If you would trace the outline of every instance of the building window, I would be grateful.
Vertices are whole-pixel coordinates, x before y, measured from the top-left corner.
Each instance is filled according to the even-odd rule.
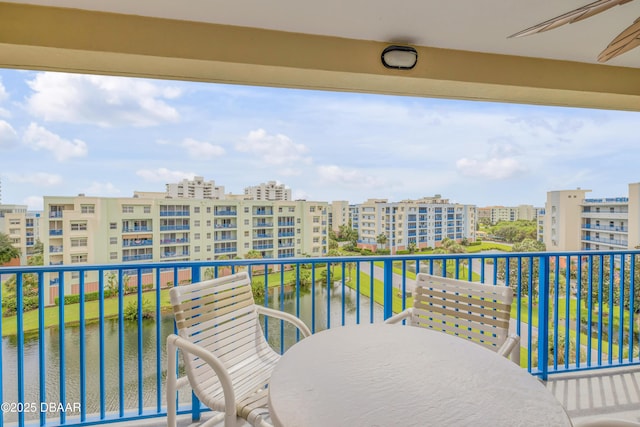
[[[249,213],[249,207],[244,207],[244,211],[245,213]]]
[[[249,243],[245,243],[244,246],[245,248],[249,248],[250,246],[250,244]]]
[[[194,235],[194,239],[196,240],[200,240],[200,233],[195,233]]]
[[[85,204],[81,205],[81,213],[86,214],[91,214],[95,213],[95,205],[91,204]]]
[[[206,210],[207,213],[211,213],[211,207],[207,207]]]
[[[244,220],[244,225],[249,225],[249,220],[247,219]]]
[[[87,245],[87,238],[75,238],[71,239],[71,247],[86,247]]]
[[[200,246],[195,246],[194,248],[194,252],[200,252]]]
[[[200,225],[200,220],[195,220],[194,223],[194,227],[199,227]]]
[[[72,222],[70,225],[72,231],[86,231],[87,229],[87,222],[85,221],[83,222]]]
[[[210,252],[211,250],[211,245],[207,245],[206,248],[207,252]]]
[[[249,231],[245,231],[244,234],[245,237],[249,237],[250,233]]]
[[[113,222],[111,222],[109,226],[111,230],[113,230],[117,229],[117,223]]]
[[[200,213],[200,207],[194,207],[194,213]]]
[[[144,206],[143,208],[143,212],[146,214],[150,214],[151,212],[151,206]]]
[[[79,254],[75,255],[71,255],[71,263],[82,263],[87,262],[87,254]]]
[[[110,260],[117,260],[118,256],[117,252],[110,252]]]
[[[206,234],[206,238],[208,239],[211,239],[211,233],[210,232]]]
[[[206,226],[209,227],[211,226],[211,220],[207,220],[206,222]]]
[[[134,207],[131,205],[123,205],[122,208],[122,213],[133,213],[134,211]]]
[[[315,206],[310,206],[309,211],[310,212],[315,212],[315,208],[316,210]]]
[[[118,241],[117,237],[111,237],[110,240],[110,244],[115,245],[113,244],[117,244],[117,239]]]

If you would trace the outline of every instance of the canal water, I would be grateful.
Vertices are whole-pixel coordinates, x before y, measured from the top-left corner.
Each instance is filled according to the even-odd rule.
[[[161,382],[160,397],[162,406],[166,406],[165,395],[166,356],[165,347],[166,338],[174,329],[172,314],[167,314],[160,319],[160,333],[159,348],[161,373],[157,371],[158,338],[156,334],[156,319],[144,321],[142,329],[142,385],[139,384],[138,333],[137,322],[125,322],[123,339],[124,351],[123,367],[119,357],[118,319],[105,319],[104,338],[104,411],[108,414],[122,410],[126,413],[136,412],[140,406],[154,410],[158,405],[158,376]],[[342,286],[338,284],[330,289],[329,311],[327,305],[327,286],[317,286],[314,292],[309,291],[300,295],[299,316],[311,329],[313,312],[315,311],[315,332],[345,324],[363,323],[379,322],[383,319],[382,308],[362,295],[359,299],[359,311],[355,292],[347,287],[342,293]],[[80,379],[80,343],[82,339],[79,327],[64,327],[64,396],[61,395],[61,348],[58,328],[46,329],[44,336],[45,359],[44,364],[46,402],[76,405],[81,402]],[[84,341],[86,354],[84,368],[86,375],[85,409],[87,414],[99,414],[101,398],[100,363],[100,333],[98,324],[90,324],[85,327]],[[39,359],[39,346],[37,333],[24,338],[24,403],[40,408]],[[2,341],[2,402],[18,402],[18,371],[16,337],[4,337]],[[286,312],[296,314],[296,293],[291,292],[280,295],[277,290],[269,298],[269,306],[280,310],[282,303]],[[281,350],[281,322],[271,318],[268,322],[268,340],[277,351]],[[296,342],[296,329],[287,324],[284,329],[284,350]],[[17,414],[4,412],[4,422],[16,422]],[[36,419],[41,415],[39,411],[24,414],[26,420]],[[190,401],[190,393],[185,391],[180,398],[181,401]],[[79,412],[68,412],[67,417],[77,417]],[[58,418],[60,414],[48,413],[47,418]],[[121,403],[121,381],[124,385],[122,392],[124,399]],[[141,403],[139,398],[140,390],[143,397]]]

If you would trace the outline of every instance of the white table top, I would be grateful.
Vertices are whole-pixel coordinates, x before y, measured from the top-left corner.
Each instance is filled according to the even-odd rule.
[[[475,343],[442,333],[411,326],[375,324],[340,327],[320,332],[296,344],[283,355],[273,372],[269,387],[269,402],[272,420],[277,427],[331,427],[482,426],[570,426],[571,422],[558,400],[535,378],[512,362]]]

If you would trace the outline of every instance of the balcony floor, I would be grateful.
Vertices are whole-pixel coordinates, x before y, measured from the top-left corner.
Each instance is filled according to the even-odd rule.
[[[598,370],[576,373],[553,375],[546,384],[547,388],[553,393],[566,409],[573,422],[603,418],[613,418],[640,422],[640,367]],[[139,427],[158,427],[166,425],[166,419],[158,418],[125,423],[109,424],[124,427],[134,426]],[[178,427],[194,427],[198,425],[191,422],[190,415],[179,417]],[[207,420],[212,414],[204,412],[203,421]],[[249,423],[241,423],[237,427],[250,427]],[[215,426],[224,427],[222,423]]]

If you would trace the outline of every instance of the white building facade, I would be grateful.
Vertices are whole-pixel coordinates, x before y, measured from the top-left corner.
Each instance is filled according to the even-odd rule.
[[[266,201],[288,201],[292,200],[292,194],[291,189],[286,188],[285,184],[279,184],[275,181],[269,181],[266,183],[262,183],[256,186],[252,186],[244,188],[244,194],[251,197],[253,200]]]
[[[168,197],[173,198],[211,199],[216,200],[224,199],[225,193],[224,195],[225,190],[224,186],[217,186],[214,181],[205,181],[203,177],[199,176],[195,176],[193,180],[188,180],[186,179],[178,183],[174,183],[166,184],[166,192]]]
[[[358,247],[374,250],[383,248],[389,249],[392,254],[402,250],[406,250],[412,246],[418,249],[439,246],[443,239],[448,238],[460,242],[464,239],[475,242],[476,236],[476,206],[452,203],[438,195],[432,197],[391,203],[383,199],[371,199],[355,207],[357,212],[353,220],[354,228],[359,232]],[[382,234],[384,243],[379,242]]]
[[[38,240],[42,240],[40,234],[40,226],[41,212],[36,212],[28,211],[27,205],[4,205],[0,204],[0,232],[7,234],[11,242],[21,253],[20,260],[21,264],[26,264],[28,259],[33,253],[35,245]]]
[[[584,197],[589,190],[569,190],[548,192],[544,216],[544,233],[543,240],[549,251],[596,250],[617,250],[632,249],[640,245],[640,183],[633,183],[628,186],[629,192],[627,197],[589,198]]]

